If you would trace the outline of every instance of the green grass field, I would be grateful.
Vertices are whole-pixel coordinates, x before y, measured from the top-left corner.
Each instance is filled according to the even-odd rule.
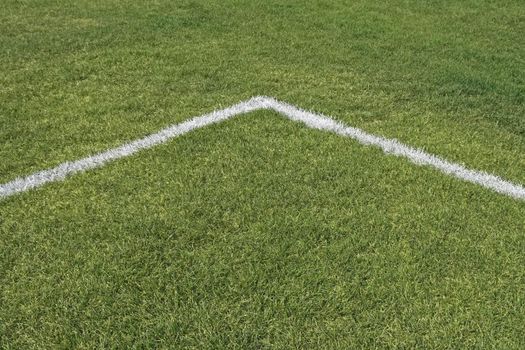
[[[272,349],[424,348],[449,349],[472,348],[524,349],[525,345],[525,203],[397,158],[339,136],[306,128],[268,111],[259,111],[189,133],[155,148],[35,190],[0,200],[0,347],[5,349],[114,348]],[[168,125],[263,94],[332,116],[340,121],[521,184],[525,184],[525,5],[522,0],[422,1],[409,0],[373,1],[124,1],[3,0],[0,15],[0,183],[110,148],[156,131]]]

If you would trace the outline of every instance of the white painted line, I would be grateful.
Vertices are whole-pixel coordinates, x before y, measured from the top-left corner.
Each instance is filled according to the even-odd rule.
[[[286,103],[281,102],[269,97],[258,96],[230,107],[197,117],[191,119],[181,123],[172,125],[156,133],[109,150],[76,161],[63,163],[56,167],[38,172],[25,177],[17,178],[10,182],[0,185],[0,197],[6,197],[38,187],[50,182],[60,181],[72,174],[103,166],[110,161],[129,156],[141,150],[150,148],[168,141],[173,138],[199,128],[226,120],[237,115],[263,109],[274,110],[291,120],[301,122],[311,128],[332,132],[342,136],[351,138],[365,145],[373,145],[382,149],[385,153],[403,157],[418,165],[426,165],[436,168],[444,173],[481,186],[514,198],[525,200],[525,187],[502,179],[497,176],[480,171],[470,170],[459,164],[450,162],[416,148],[405,145],[394,139],[388,139],[367,133],[363,130],[345,125],[321,114],[306,111]]]

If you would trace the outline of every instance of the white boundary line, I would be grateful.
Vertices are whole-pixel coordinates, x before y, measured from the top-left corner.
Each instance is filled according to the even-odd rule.
[[[311,128],[332,132],[342,136],[352,138],[365,145],[373,145],[382,149],[385,153],[403,157],[418,165],[426,165],[436,168],[444,173],[517,199],[525,200],[525,187],[502,179],[497,176],[480,171],[470,170],[459,164],[449,162],[439,157],[409,146],[405,145],[394,139],[388,139],[370,134],[360,129],[345,125],[321,114],[312,113],[265,96],[258,96],[227,108],[187,120],[181,123],[172,125],[156,133],[120,146],[76,161],[63,163],[53,168],[34,173],[26,177],[19,177],[10,182],[0,185],[0,198],[9,196],[42,186],[46,183],[64,180],[69,175],[99,167],[111,161],[131,155],[141,150],[150,148],[168,141],[173,138],[199,128],[212,124],[221,122],[237,115],[263,109],[272,110],[277,112],[291,120],[301,122]]]

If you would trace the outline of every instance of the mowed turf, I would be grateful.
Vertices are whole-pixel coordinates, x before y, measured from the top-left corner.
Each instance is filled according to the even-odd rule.
[[[187,134],[163,145],[90,172],[0,201],[0,346],[6,348],[352,348],[521,348],[525,347],[525,203],[411,164],[345,138],[305,128],[268,111],[259,111]],[[258,2],[158,1],[147,5],[136,2],[5,1],[0,16],[0,178],[2,182],[137,138],[171,124],[262,93],[333,116],[341,121],[421,148],[449,159],[525,184],[524,25],[525,9],[521,1],[357,2],[330,1]]]

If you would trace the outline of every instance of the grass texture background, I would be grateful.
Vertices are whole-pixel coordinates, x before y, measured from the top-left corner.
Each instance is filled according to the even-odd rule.
[[[0,346],[4,348],[350,348],[522,348],[525,344],[525,203],[487,191],[337,136],[304,128],[267,111],[260,111],[187,134],[171,142],[102,168],[0,202]],[[391,137],[472,168],[488,171],[518,183],[525,183],[525,45],[525,8],[521,1],[278,1],[154,1],[146,4],[135,1],[6,1],[0,14],[0,172],[2,182],[112,147],[179,121],[262,94],[315,110],[375,134]]]

